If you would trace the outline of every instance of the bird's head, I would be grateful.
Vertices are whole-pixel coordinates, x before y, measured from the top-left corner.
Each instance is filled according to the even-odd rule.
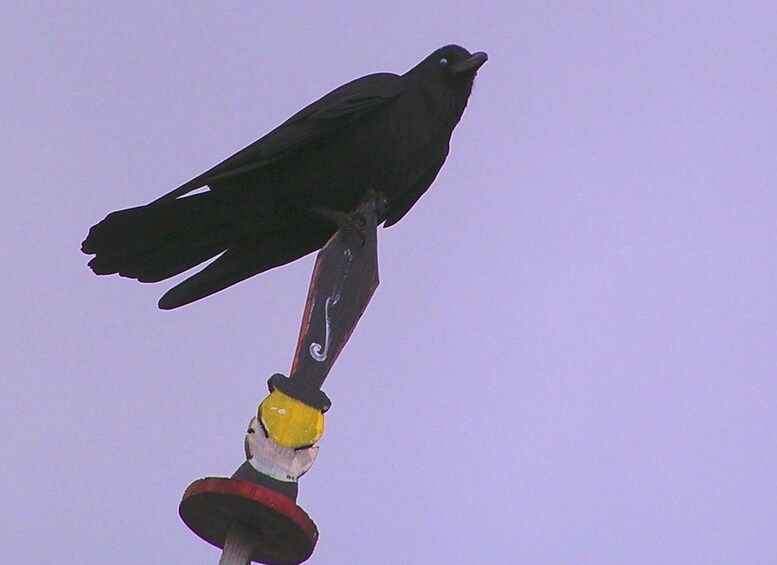
[[[424,66],[435,67],[450,80],[459,80],[472,81],[477,73],[478,69],[488,60],[488,55],[484,52],[471,53],[465,49],[457,45],[448,45],[437,50],[424,60]]]
[[[446,92],[458,111],[457,121],[463,111],[470,95],[475,77],[479,69],[488,59],[488,55],[484,52],[471,53],[467,50],[457,45],[449,45],[438,49],[405,74],[408,79],[414,81],[419,80],[426,84],[436,85],[438,92],[442,90]]]

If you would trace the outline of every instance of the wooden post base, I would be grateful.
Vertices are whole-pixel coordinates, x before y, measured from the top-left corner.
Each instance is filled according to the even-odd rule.
[[[314,523],[302,509],[287,497],[261,485],[246,480],[230,478],[204,478],[194,482],[186,489],[179,507],[179,515],[189,528],[206,541],[223,549],[228,532],[233,523],[239,523],[254,535],[253,548],[249,557],[254,562],[279,565],[299,564],[309,558],[313,551],[318,537],[318,531]]]

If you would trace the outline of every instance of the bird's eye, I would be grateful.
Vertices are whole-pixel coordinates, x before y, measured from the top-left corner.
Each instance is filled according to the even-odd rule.
[[[448,59],[444,57],[440,59],[439,64],[439,65],[441,69],[445,69],[447,67],[448,63]]]

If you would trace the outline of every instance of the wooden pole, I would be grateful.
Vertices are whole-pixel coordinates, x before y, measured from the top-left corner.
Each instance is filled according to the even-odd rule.
[[[219,565],[251,565],[251,556],[257,541],[257,536],[254,532],[239,521],[235,521],[229,528],[227,533],[223,550]]]

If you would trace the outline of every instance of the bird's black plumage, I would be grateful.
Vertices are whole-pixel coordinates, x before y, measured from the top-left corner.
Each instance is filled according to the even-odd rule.
[[[92,228],[82,246],[83,253],[95,255],[88,264],[96,274],[118,274],[144,282],[156,282],[177,275],[213,257],[221,255],[207,267],[168,291],[159,301],[160,309],[171,309],[193,302],[266,270],[290,262],[322,247],[338,227],[331,218],[353,212],[371,191],[384,197],[386,204],[377,220],[388,227],[401,219],[433,182],[448,154],[450,137],[466,106],[477,70],[487,59],[486,53],[472,53],[452,44],[434,52],[405,74],[375,73],[343,85],[307,107],[250,146],[150,204],[114,212]],[[207,185],[208,190],[188,194]]]

